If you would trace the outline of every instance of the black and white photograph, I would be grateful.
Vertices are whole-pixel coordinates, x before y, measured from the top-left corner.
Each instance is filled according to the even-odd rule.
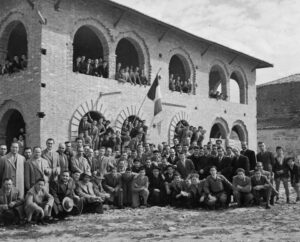
[[[222,242],[300,242],[300,3],[295,0],[31,0],[0,0],[0,242],[95,242],[185,241]]]

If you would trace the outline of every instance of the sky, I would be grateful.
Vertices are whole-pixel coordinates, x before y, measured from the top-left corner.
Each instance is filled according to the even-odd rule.
[[[257,84],[259,84],[271,81],[300,72],[300,0],[190,0],[115,0],[113,1],[134,9],[155,18],[185,30],[196,35],[229,47],[269,62],[273,64],[275,68],[257,69]]]

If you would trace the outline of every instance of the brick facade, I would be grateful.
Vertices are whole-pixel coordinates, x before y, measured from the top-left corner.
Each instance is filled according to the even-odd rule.
[[[27,29],[29,66],[26,71],[8,76],[0,77],[0,120],[9,108],[16,109],[22,113],[26,125],[28,145],[44,144],[45,140],[50,136],[59,141],[73,140],[78,131],[78,125],[82,116],[89,111],[98,111],[111,120],[114,127],[120,128],[123,120],[130,115],[137,115],[146,121],[148,125],[153,121],[154,126],[150,128],[149,140],[155,143],[166,141],[172,142],[174,131],[174,126],[179,119],[184,119],[194,126],[202,126],[207,130],[206,141],[208,141],[211,128],[216,123],[225,126],[227,140],[234,125],[239,126],[251,148],[256,148],[256,86],[255,88],[257,59],[241,54],[232,61],[236,53],[227,48],[217,45],[208,46],[205,40],[198,40],[181,31],[174,29],[167,30],[166,27],[151,19],[131,11],[127,11],[109,2],[92,0],[87,1],[71,0],[61,1],[59,11],[54,11],[54,0],[34,1],[35,5],[33,10],[27,1],[15,0],[5,0],[0,11],[0,37],[5,36],[6,26],[15,19],[21,21]],[[163,100],[162,122],[153,119],[153,103],[148,99],[138,113],[139,108],[149,88],[121,84],[113,79],[116,66],[116,57],[115,52],[118,42],[123,38],[127,38],[136,48],[140,62],[145,69],[147,76],[153,80],[157,71],[161,68],[160,74],[162,78],[160,83]],[[109,79],[77,74],[72,71],[73,57],[73,39],[77,29],[86,24],[93,29],[101,41],[104,51],[104,57],[109,63]],[[240,74],[248,104],[238,104],[209,98],[209,73],[214,66],[222,70],[226,79],[226,92],[230,97],[229,88],[229,78],[234,71]],[[188,68],[191,79],[196,85],[191,95],[170,91],[168,87],[168,67],[170,59],[175,54],[181,57],[186,68]],[[37,9],[47,21],[45,25],[40,23],[41,19],[37,13]],[[0,54],[5,50],[5,40],[1,40],[0,47]],[[41,119],[36,116],[36,112],[43,112],[47,115]],[[0,134],[3,138],[5,131],[5,127],[1,127]],[[46,49],[46,55],[41,55],[40,48]],[[46,87],[42,88],[40,83],[45,83]]]

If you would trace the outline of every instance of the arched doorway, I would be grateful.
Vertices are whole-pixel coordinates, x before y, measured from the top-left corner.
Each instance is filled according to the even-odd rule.
[[[183,56],[176,54],[171,57],[169,64],[169,89],[173,91],[178,91],[188,93],[190,93],[192,88],[192,84],[190,79],[191,75],[191,71],[187,61]]]
[[[80,72],[86,74],[94,75],[94,73],[89,73],[86,66],[89,62],[93,67],[96,62],[97,64],[97,68],[103,64],[104,50],[102,40],[104,38],[98,30],[92,26],[86,25],[79,28],[76,32],[74,36],[73,45],[73,71]],[[75,68],[80,65],[76,61],[81,61],[81,67]],[[83,56],[86,59],[82,59]]]
[[[176,125],[174,134],[174,138],[177,138],[178,139],[180,143],[185,142],[187,142],[182,139],[186,136],[186,134],[189,128],[189,123],[185,120],[180,120]]]
[[[6,142],[7,147],[11,147],[10,146],[14,139],[15,137],[18,141],[21,134],[25,139],[25,130],[26,126],[22,115],[18,110],[14,109],[9,109],[3,116],[1,120],[0,126],[1,130],[2,142]]]
[[[84,121],[87,121],[89,127],[91,125],[93,121],[97,121],[98,126],[99,124],[99,120],[102,119],[104,121],[106,121],[104,116],[99,112],[95,111],[90,111],[84,115],[81,120],[79,124],[78,132],[78,136],[80,133],[84,133],[85,130],[88,129],[88,128],[84,126]]]
[[[142,128],[142,121],[138,116],[134,115],[131,115],[125,119],[122,126],[121,130],[121,134],[124,135],[126,135],[128,131],[131,138],[135,137],[141,129]]]
[[[120,62],[122,68],[131,68],[135,69],[137,67],[142,68],[143,62],[143,60],[141,60],[141,56],[139,56],[138,50],[135,43],[131,40],[127,38],[122,38],[118,43],[116,50],[116,60],[117,66]]]
[[[226,76],[224,70],[218,65],[214,65],[211,69],[209,75],[209,97],[214,98],[225,100],[227,100],[226,80]]]
[[[10,34],[8,42],[7,51],[7,57],[11,60],[13,60],[14,56],[18,56],[20,59],[22,55],[23,55],[27,56],[28,50],[27,34],[26,31],[25,26],[20,22],[17,21],[13,23],[14,26]]]

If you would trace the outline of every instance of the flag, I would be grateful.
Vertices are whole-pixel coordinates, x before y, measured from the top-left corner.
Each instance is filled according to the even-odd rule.
[[[159,84],[158,75],[157,75],[147,94],[147,97],[153,101],[154,101],[154,116],[155,116],[160,112],[162,111],[161,96],[160,88]]]

